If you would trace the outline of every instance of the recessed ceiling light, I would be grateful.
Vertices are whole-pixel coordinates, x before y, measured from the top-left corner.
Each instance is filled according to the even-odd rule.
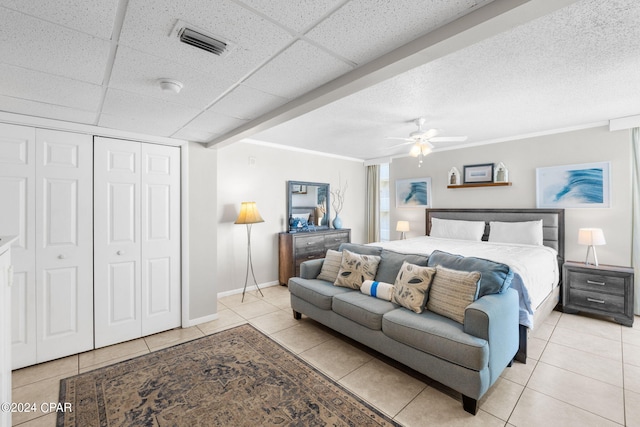
[[[161,89],[166,92],[172,92],[178,94],[181,90],[183,87],[183,83],[174,79],[164,78],[158,79],[158,83]]]

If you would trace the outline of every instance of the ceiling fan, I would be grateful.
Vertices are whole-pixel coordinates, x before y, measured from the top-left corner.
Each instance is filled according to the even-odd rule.
[[[392,148],[408,144],[413,144],[413,145],[409,153],[412,157],[419,157],[419,166],[420,168],[424,157],[430,153],[434,147],[431,142],[461,142],[466,141],[467,136],[438,137],[438,129],[424,129],[423,127],[426,121],[425,117],[422,117],[415,120],[415,124],[418,126],[418,130],[412,132],[408,138],[388,137],[386,139],[398,139],[407,141],[389,148]]]

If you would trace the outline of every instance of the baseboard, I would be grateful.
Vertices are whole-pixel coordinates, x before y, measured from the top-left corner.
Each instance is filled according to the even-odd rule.
[[[218,293],[216,297],[221,298],[228,296],[239,294],[243,293],[243,288],[239,288],[232,290]],[[260,289],[262,289],[274,286],[279,286],[280,284],[278,280],[270,282],[262,283],[258,285]],[[247,292],[251,291],[255,291],[255,285],[251,285],[247,287]]]

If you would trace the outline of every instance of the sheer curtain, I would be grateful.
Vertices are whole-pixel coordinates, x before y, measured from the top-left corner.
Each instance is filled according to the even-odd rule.
[[[367,219],[366,217],[367,235],[368,243],[380,241],[380,220],[379,216],[380,208],[380,165],[367,165],[366,176],[367,185],[366,194],[367,194],[366,201]]]
[[[635,298],[634,311],[635,314],[640,314],[640,224],[640,128],[637,127],[632,129],[632,151],[633,173],[633,182],[632,186],[633,190],[633,201],[632,252],[632,265],[635,271],[634,278],[635,278],[634,291]]]

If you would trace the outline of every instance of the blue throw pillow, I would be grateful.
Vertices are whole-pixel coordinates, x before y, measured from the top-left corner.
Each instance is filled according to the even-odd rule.
[[[478,297],[490,294],[501,293],[505,291],[510,285],[514,274],[508,265],[480,258],[472,257],[466,257],[436,250],[430,256],[428,262],[428,267],[434,267],[438,265],[451,269],[470,272],[477,271],[481,273],[480,285]]]

